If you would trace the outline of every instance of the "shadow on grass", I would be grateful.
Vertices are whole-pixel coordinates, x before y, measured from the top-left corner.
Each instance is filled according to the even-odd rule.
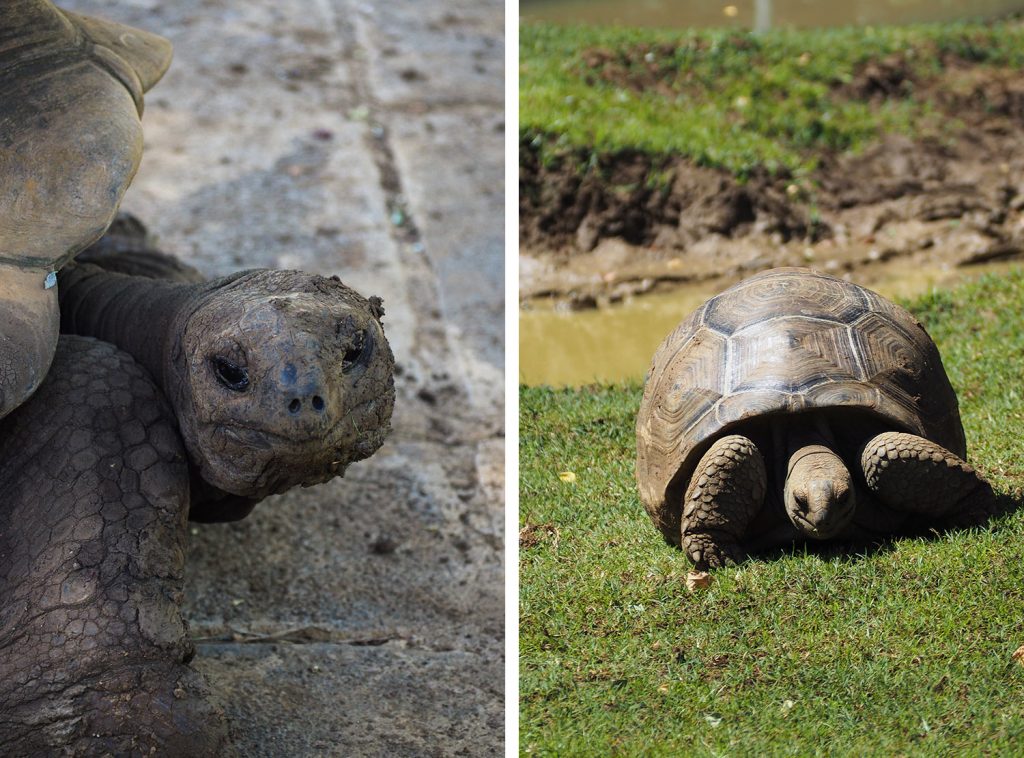
[[[902,541],[910,539],[931,542],[943,540],[951,536],[979,529],[989,529],[998,530],[1000,521],[1024,508],[1024,497],[997,493],[991,513],[984,516],[963,517],[938,525],[932,525],[918,529],[904,530],[874,538],[864,538],[840,541],[832,540],[820,542],[805,541],[785,546],[768,548],[751,553],[747,561],[773,561],[792,556],[815,557],[823,561],[855,562],[873,556],[890,552]]]

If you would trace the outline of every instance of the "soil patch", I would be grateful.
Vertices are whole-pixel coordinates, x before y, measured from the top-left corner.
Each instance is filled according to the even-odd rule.
[[[532,141],[520,145],[521,298],[555,297],[581,307],[687,281],[729,276],[777,265],[810,264],[830,271],[848,271],[882,260],[909,255],[952,266],[1024,256],[1024,80],[1017,71],[977,67],[949,60],[942,74],[926,82],[916,80],[906,60],[897,55],[866,64],[850,82],[836,85],[839,95],[879,103],[911,92],[934,103],[948,119],[947,137],[886,136],[860,153],[825,153],[809,177],[762,173],[741,180],[724,170],[695,165],[691,160],[632,151],[595,157],[573,152],[543,159]],[[637,67],[618,63],[605,51],[591,51],[584,59],[600,77],[637,76]],[[646,69],[649,78],[636,86],[679,86]]]

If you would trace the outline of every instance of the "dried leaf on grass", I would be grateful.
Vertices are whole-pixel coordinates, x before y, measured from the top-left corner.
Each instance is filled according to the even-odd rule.
[[[558,474],[559,478],[562,482],[569,483],[573,483],[577,481],[577,477],[575,473],[571,471],[564,471]]]
[[[702,571],[690,571],[686,577],[686,586],[688,591],[693,592],[698,589],[703,589],[709,587],[711,583],[711,576],[708,572]]]
[[[1020,665],[1024,666],[1024,645],[1022,645],[1012,654],[1012,658],[1017,661]]]

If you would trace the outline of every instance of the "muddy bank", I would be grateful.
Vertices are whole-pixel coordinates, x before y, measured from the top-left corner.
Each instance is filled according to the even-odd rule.
[[[912,96],[932,101],[936,112],[925,137],[886,136],[858,154],[822,153],[809,176],[760,173],[741,180],[723,170],[699,166],[686,159],[627,152],[592,158],[573,152],[543,159],[532,141],[523,140],[520,150],[521,299],[554,298],[580,308],[690,282],[735,278],[756,270],[779,265],[810,265],[835,273],[852,272],[894,259],[953,267],[1024,257],[1024,81],[1016,71],[973,67],[961,61],[945,60],[942,72],[929,81],[914,80],[911,67],[897,55],[866,65],[852,81],[837,85],[837,94],[883,107],[888,99]],[[649,82],[622,80],[623,72],[596,57],[597,75],[625,86],[658,86],[656,71]]]

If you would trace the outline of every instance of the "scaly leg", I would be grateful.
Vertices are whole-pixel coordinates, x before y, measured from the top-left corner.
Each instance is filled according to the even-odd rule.
[[[142,368],[111,345],[91,339],[64,336],[61,340],[50,372],[35,396],[0,424],[0,755],[121,755],[220,756],[230,753],[225,719],[202,676],[187,665],[195,651],[181,613],[189,472],[172,412]]]
[[[730,435],[715,442],[700,460],[692,476],[684,498],[681,528],[681,547],[698,569],[713,568],[740,562],[747,556],[739,541],[763,502],[767,486],[767,478],[763,459],[755,444],[743,435]]]
[[[996,501],[990,485],[966,462],[936,443],[912,434],[900,432],[886,432],[873,437],[862,450],[861,465],[867,486],[883,503],[891,508],[924,517],[931,517],[950,526],[963,526],[981,523],[995,513]]]

